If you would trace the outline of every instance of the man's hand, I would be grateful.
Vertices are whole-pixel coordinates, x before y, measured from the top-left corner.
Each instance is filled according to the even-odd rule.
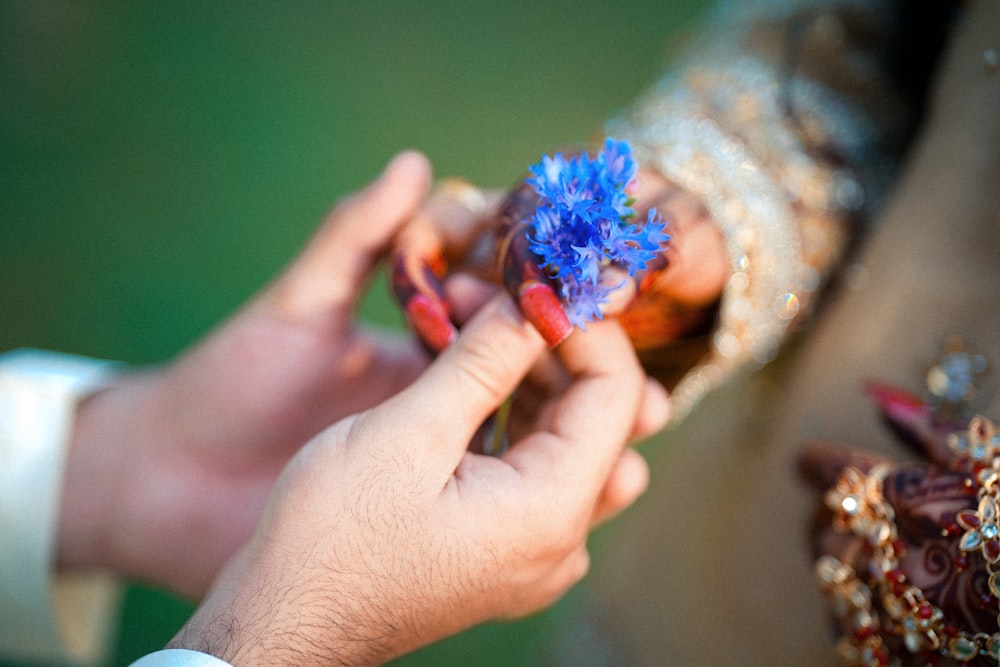
[[[645,487],[648,472],[640,456],[624,447],[643,411],[650,412],[650,395],[630,343],[614,321],[595,322],[584,332],[575,332],[557,351],[569,379],[531,408],[531,422],[500,459],[472,453],[468,445],[482,424],[546,352],[542,339],[504,294],[481,309],[452,344],[413,385],[375,408],[344,419],[317,436],[297,454],[282,474],[254,538],[227,567],[211,593],[171,646],[204,650],[238,665],[281,663],[312,665],[378,663],[488,619],[526,614],[552,603],[586,573],[589,561],[585,540],[591,525],[630,504]]]
[[[336,206],[296,262],[256,299],[190,351],[163,368],[121,378],[117,385],[89,399],[81,408],[67,467],[58,545],[61,567],[99,566],[160,584],[190,596],[202,595],[223,563],[249,538],[279,471],[303,443],[338,419],[381,402],[411,382],[427,363],[425,355],[412,344],[360,330],[354,320],[354,309],[370,271],[393,235],[420,207],[432,179],[426,158],[413,152],[398,155],[376,182]]]

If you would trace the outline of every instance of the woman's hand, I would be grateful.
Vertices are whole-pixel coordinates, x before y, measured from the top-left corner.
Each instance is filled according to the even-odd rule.
[[[811,536],[821,586],[829,598],[841,639],[837,649],[846,664],[958,665],[996,663],[984,654],[1000,648],[1000,637],[997,633],[998,589],[991,573],[1000,571],[1000,542],[995,534],[998,518],[996,514],[997,480],[989,478],[1000,453],[991,422],[975,417],[963,433],[951,421],[938,421],[922,401],[890,387],[875,385],[871,392],[894,431],[922,457],[921,461],[899,462],[862,450],[817,443],[807,449],[801,461],[806,478],[824,495]]]
[[[655,208],[668,223],[667,230],[671,237],[665,253],[666,267],[647,277],[648,283],[619,316],[638,350],[653,350],[702,330],[710,323],[732,269],[732,263],[721,232],[702,202],[695,196],[651,169],[639,168],[636,209],[641,218],[649,208]]]
[[[526,316],[552,345],[559,342],[573,329],[558,297],[528,246],[528,223],[538,202],[538,195],[524,182],[504,196],[482,193],[472,185],[450,180],[432,196],[432,205],[402,230],[393,248],[393,280],[397,296],[416,334],[435,352],[446,348],[457,334],[453,303],[449,301],[445,285],[452,274],[465,272],[508,287]],[[635,198],[636,219],[645,219],[648,210],[655,207],[666,222],[670,238],[663,259],[613,293],[603,313],[619,317],[638,351],[660,350],[675,341],[704,332],[711,323],[724,286],[731,272],[731,262],[722,235],[700,200],[651,169],[640,169],[630,192]],[[621,282],[626,276],[616,277],[608,276],[608,282]],[[656,368],[672,365],[655,358]]]

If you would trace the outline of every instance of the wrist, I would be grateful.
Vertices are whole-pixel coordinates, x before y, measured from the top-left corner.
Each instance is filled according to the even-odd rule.
[[[123,542],[137,539],[127,514],[135,502],[122,503],[122,498],[131,498],[131,475],[136,466],[128,464],[136,455],[135,441],[136,423],[145,418],[145,387],[150,385],[150,374],[137,374],[120,377],[111,385],[79,402],[69,442],[60,506],[56,551],[56,563],[61,569],[98,568],[131,573],[119,548]]]
[[[285,580],[279,590],[267,584],[268,578],[250,566],[252,556],[249,547],[239,553],[228,566],[193,615],[166,647],[191,650],[209,654],[239,667],[268,664],[294,664],[303,667],[331,665],[375,664],[375,660],[365,661],[351,655],[347,641],[336,636],[340,630],[353,630],[339,615],[334,594],[320,590],[318,580],[307,576],[308,588],[299,592]],[[318,608],[328,612],[322,620],[310,620]],[[288,596],[294,597],[294,613],[289,613]],[[313,600],[317,597],[325,597],[327,601],[320,605]]]
[[[280,548],[265,552],[262,544],[277,545],[281,539],[270,537],[264,540],[259,533],[228,564],[196,611],[166,647],[201,651],[240,667],[276,664],[294,664],[300,667],[327,667],[331,665],[380,665],[450,633],[448,627],[436,632],[419,630],[410,606],[402,596],[380,600],[369,583],[380,576],[365,572],[362,567],[338,564],[336,556],[328,555],[315,569],[304,565],[301,557]]]

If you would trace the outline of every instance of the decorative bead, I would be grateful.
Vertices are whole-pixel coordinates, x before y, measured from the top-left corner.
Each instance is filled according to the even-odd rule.
[[[975,642],[965,637],[960,636],[951,640],[948,645],[948,651],[950,656],[960,661],[968,661],[975,657],[978,653],[978,647]]]
[[[894,618],[902,617],[906,613],[906,608],[898,595],[889,595],[884,597],[883,604],[890,616]]]
[[[908,651],[912,654],[918,653],[923,646],[923,642],[918,634],[911,630],[909,630],[904,633],[904,644]]]
[[[862,665],[870,665],[874,667],[886,666],[890,664],[890,656],[884,646],[879,645],[877,646],[867,646],[863,647],[859,655]]]
[[[969,531],[964,535],[959,544],[960,549],[964,551],[971,551],[977,549],[983,544],[982,535],[977,531]]]
[[[983,546],[983,552],[985,557],[992,563],[996,563],[1000,558],[1000,540],[994,538],[986,541]]]
[[[1000,660],[1000,634],[994,634],[989,637],[985,643],[984,648],[987,656]]]
[[[903,582],[906,580],[906,576],[904,572],[898,568],[886,571],[885,576],[887,580],[894,583],[899,582]]]
[[[963,527],[970,530],[977,530],[982,524],[982,519],[978,513],[971,510],[962,510],[957,513],[956,518],[957,522]]]
[[[995,598],[1000,598],[1000,573],[994,573],[989,577],[988,582],[989,590]]]
[[[901,540],[897,539],[890,542],[896,556],[900,557],[905,555],[907,551],[907,547],[906,543]]]
[[[998,515],[997,504],[993,498],[989,496],[984,496],[980,501],[978,508],[978,512],[981,518],[984,523],[990,523],[996,520]]]

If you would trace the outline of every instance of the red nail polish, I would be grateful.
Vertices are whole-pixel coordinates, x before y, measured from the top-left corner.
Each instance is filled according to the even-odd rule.
[[[891,419],[898,422],[912,422],[925,419],[928,411],[924,401],[914,394],[890,385],[876,382],[867,382],[866,387],[866,392],[875,402],[882,413]]]
[[[519,291],[518,304],[525,316],[535,327],[550,346],[555,347],[569,336],[573,328],[564,311],[561,302],[551,287],[535,281],[529,281],[523,285]]]
[[[408,300],[405,308],[409,321],[420,338],[435,352],[440,352],[447,348],[457,337],[458,333],[457,329],[451,322],[443,305],[421,293],[417,293]]]

